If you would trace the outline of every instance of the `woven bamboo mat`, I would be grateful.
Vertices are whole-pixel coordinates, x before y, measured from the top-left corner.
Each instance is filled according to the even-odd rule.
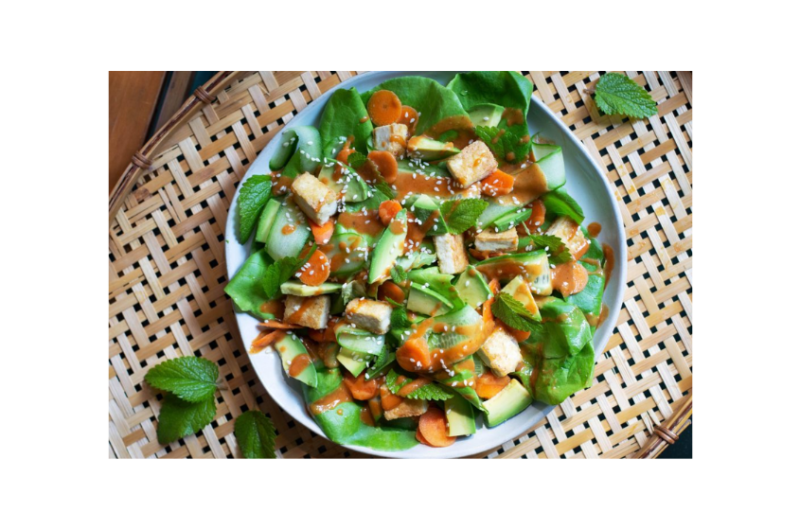
[[[213,79],[183,106],[184,117],[170,122],[158,134],[158,150],[140,152],[111,200],[122,209],[111,211],[109,258],[109,458],[231,458],[240,456],[233,433],[234,419],[242,412],[256,407],[272,417],[278,431],[277,445],[283,458],[363,456],[344,449],[298,425],[270,399],[251,366],[235,325],[232,304],[222,291],[226,282],[224,225],[233,193],[249,164],[277,132],[311,101],[358,72],[225,72]],[[628,237],[628,273],[625,300],[615,332],[596,367],[594,386],[567,399],[531,431],[482,456],[506,458],[615,458],[632,456],[659,431],[655,428],[692,399],[692,109],[691,72],[627,72],[658,101],[658,117],[635,122],[600,118],[586,90],[600,75],[596,72],[522,72],[534,80],[536,96],[556,112],[607,171],[607,178],[615,186]],[[148,368],[160,358],[196,354],[216,362],[229,387],[218,396],[217,419],[201,432],[164,447],[157,442],[156,431],[159,403],[143,379]]]

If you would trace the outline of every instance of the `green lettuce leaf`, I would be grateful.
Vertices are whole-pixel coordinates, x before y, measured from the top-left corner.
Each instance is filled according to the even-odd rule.
[[[249,257],[236,274],[225,287],[224,291],[234,302],[237,308],[243,312],[248,312],[260,319],[265,320],[274,318],[273,314],[260,311],[263,304],[271,299],[265,293],[262,284],[262,280],[269,266],[273,261],[265,249],[254,253]]]
[[[447,85],[458,97],[464,109],[470,110],[478,104],[490,103],[509,108],[516,108],[523,111],[523,116],[527,114],[533,90],[533,84],[529,79],[514,71],[476,71],[478,72],[459,73]]]
[[[363,153],[367,153],[367,141],[371,136],[373,128],[372,122],[368,119],[364,122],[363,118],[368,117],[367,110],[358,92],[354,87],[348,90],[340,89],[336,90],[327,103],[322,115],[319,128],[323,146],[322,152],[325,157],[334,158],[340,150],[347,138],[353,137],[353,147]]]

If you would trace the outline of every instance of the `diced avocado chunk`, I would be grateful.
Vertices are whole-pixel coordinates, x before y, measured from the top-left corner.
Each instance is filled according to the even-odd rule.
[[[533,314],[535,319],[541,321],[541,315],[538,307],[533,297],[530,289],[527,283],[522,276],[517,276],[503,288],[501,292],[507,293],[520,303]]]
[[[434,316],[446,313],[453,308],[453,304],[443,296],[431,289],[412,281],[407,303],[408,311]]]
[[[523,411],[533,402],[532,397],[522,384],[516,379],[512,378],[510,383],[492,398],[483,402],[483,405],[486,410],[487,426],[494,427],[500,424]]]
[[[498,126],[502,118],[504,108],[501,106],[489,103],[475,105],[468,113],[473,125],[477,126],[494,127]]]
[[[342,285],[334,283],[326,282],[316,286],[309,286],[297,281],[288,281],[279,286],[282,294],[304,297],[309,297],[316,296],[338,292],[342,289]]]
[[[313,363],[310,360],[308,352],[300,339],[291,333],[287,333],[273,345],[278,352],[281,359],[283,368],[286,374],[312,387],[316,387],[317,383],[317,373]],[[304,355],[307,366],[298,374],[293,376],[291,368],[294,361]]]
[[[276,261],[289,256],[295,257],[299,255],[311,233],[306,217],[295,205],[283,204],[279,210],[270,230],[266,245],[268,254]]]
[[[366,368],[366,362],[368,358],[366,355],[350,350],[346,348],[342,348],[335,358],[355,377],[358,377],[362,371]]]
[[[472,307],[475,308],[482,304],[488,299],[491,294],[491,290],[489,287],[484,275],[477,270],[474,266],[470,265],[459,277],[455,285],[456,292],[463,301]]]
[[[476,428],[474,416],[474,409],[461,395],[456,395],[445,401],[445,408],[448,427],[448,436],[455,436],[470,435],[476,433]]]
[[[444,142],[421,136],[414,136],[407,142],[407,151],[410,158],[418,159],[426,161],[440,160],[457,154],[461,151],[455,147],[451,142]]]
[[[269,199],[260,217],[256,232],[255,241],[262,243],[266,243],[270,232],[281,206],[281,202],[275,199]]]
[[[388,278],[391,270],[397,259],[403,252],[407,233],[407,214],[404,208],[395,217],[389,225],[384,230],[375,248],[372,258],[369,271],[368,283],[372,284]]]

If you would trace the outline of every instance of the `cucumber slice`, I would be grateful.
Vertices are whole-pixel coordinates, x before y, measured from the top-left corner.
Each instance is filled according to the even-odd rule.
[[[267,203],[260,217],[256,232],[255,241],[262,243],[266,243],[272,226],[281,206],[281,202],[271,198]]]
[[[497,227],[499,230],[504,231],[508,230],[528,220],[532,214],[532,210],[528,208],[522,208],[521,210],[518,208],[503,215],[492,222],[488,228]]]
[[[298,135],[294,129],[290,129],[283,132],[282,141],[269,163],[269,167],[273,171],[279,170],[285,166],[294,152],[297,145]]]
[[[284,176],[294,177],[302,173],[307,172],[314,173],[322,160],[322,143],[320,135],[317,129],[312,126],[302,126],[292,129],[296,132],[298,139],[297,149],[291,157],[283,172]]]
[[[342,326],[336,331],[336,338],[337,342],[341,347],[363,355],[377,355],[383,350],[386,338],[382,335],[377,335],[361,329]]]
[[[550,154],[536,163],[545,176],[548,190],[553,191],[563,186],[566,182],[566,176],[562,149],[558,146],[556,151]]]
[[[309,237],[311,232],[305,216],[295,205],[283,204],[279,210],[271,228],[266,244],[268,254],[276,261],[285,257],[294,257],[299,256]]]
[[[540,161],[551,154],[561,149],[560,147],[543,138],[538,132],[532,139],[532,150],[535,161]]]

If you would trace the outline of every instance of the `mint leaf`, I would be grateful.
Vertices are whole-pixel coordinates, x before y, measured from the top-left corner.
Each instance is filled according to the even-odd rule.
[[[533,234],[531,238],[534,244],[538,247],[547,251],[549,264],[557,264],[566,263],[572,260],[572,256],[569,250],[563,240],[557,236],[551,235],[539,235]]]
[[[243,244],[247,242],[262,210],[270,196],[271,186],[271,179],[269,175],[253,175],[244,182],[240,190],[237,202],[237,212],[238,226],[237,237],[239,242]]]
[[[491,310],[493,315],[512,328],[523,331],[536,331],[537,321],[532,313],[523,306],[522,304],[507,293],[499,292],[491,306]]]
[[[371,170],[376,176],[375,182],[371,185],[376,189],[391,199],[396,198],[396,192],[386,182],[382,176],[376,164],[370,160],[364,155],[357,151],[352,153],[348,157],[348,165],[357,170],[359,168],[364,164],[367,163],[371,165]]]
[[[207,425],[214,419],[216,412],[216,399],[212,396],[200,402],[194,403],[181,400],[174,395],[167,393],[163,402],[158,420],[157,435],[159,443],[163,445],[173,442],[188,435],[194,434]]]
[[[385,383],[387,387],[391,393],[395,394],[399,391],[402,386],[397,381],[399,375],[392,368],[387,374],[385,379]]]
[[[382,349],[372,365],[368,370],[366,374],[365,379],[369,380],[375,377],[387,367],[395,361],[396,357],[395,352],[387,348],[382,348]]]
[[[401,267],[395,265],[390,272],[392,280],[397,284],[403,284],[407,279],[407,274],[405,270]]]
[[[401,330],[402,329],[407,329],[412,327],[412,322],[408,319],[407,312],[405,306],[394,308],[391,314],[390,321],[390,325],[391,329]]]
[[[442,205],[440,209],[444,220],[450,233],[456,234],[460,234],[475,226],[477,220],[483,212],[488,206],[488,202],[482,199],[473,198],[475,199],[468,199],[448,201]]]
[[[182,357],[175,359],[170,359],[151,368],[145,376],[145,380],[155,388],[173,393],[179,398],[186,401],[195,403],[203,401],[213,396],[217,388],[216,382],[219,376],[218,366],[209,360],[195,357]]]
[[[353,151],[348,157],[347,160],[347,164],[355,169],[361,168],[360,167],[369,160],[366,156],[361,153],[357,151]]]
[[[526,125],[517,132],[511,128],[495,127],[477,126],[475,131],[477,136],[488,146],[500,163],[505,162],[517,162],[523,160],[528,154],[530,150],[530,141],[522,139],[524,135],[518,134],[528,130]],[[513,157],[508,155],[513,152]]]
[[[251,410],[240,415],[235,421],[234,432],[238,443],[245,458],[256,458],[260,459],[269,458],[276,458],[275,453],[275,441],[276,433],[275,428],[271,420],[261,412],[256,410]]]
[[[542,196],[542,200],[548,213],[554,213],[560,215],[565,215],[569,217],[579,225],[584,221],[585,217],[581,207],[571,196],[561,189],[549,192]]]
[[[415,399],[434,400],[443,401],[453,397],[454,393],[448,389],[432,383],[431,383],[417,389],[407,396],[408,399]]]
[[[595,88],[594,99],[599,109],[605,114],[626,116],[632,118],[644,118],[658,113],[657,105],[647,91],[627,76],[617,73],[608,73],[601,76]]]
[[[280,286],[291,278],[294,273],[307,261],[293,257],[285,257],[276,262],[272,263],[267,269],[262,279],[262,284],[265,294],[268,299],[274,298],[280,291]]]

